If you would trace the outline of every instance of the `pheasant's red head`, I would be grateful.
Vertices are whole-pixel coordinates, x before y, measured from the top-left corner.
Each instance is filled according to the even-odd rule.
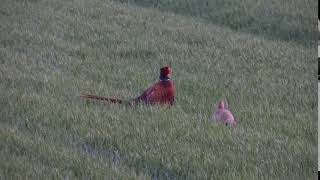
[[[168,66],[164,66],[160,69],[160,73],[162,76],[166,76],[170,74],[171,70]]]

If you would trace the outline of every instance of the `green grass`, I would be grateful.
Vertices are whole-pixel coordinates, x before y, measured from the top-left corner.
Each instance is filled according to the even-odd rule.
[[[279,0],[271,0],[267,1],[259,0],[240,0],[236,1],[232,0],[173,0],[113,0],[119,2],[133,4],[144,7],[153,7],[165,12],[172,12],[188,16],[198,17],[209,23],[217,24],[228,27],[237,31],[255,34],[262,36],[269,39],[278,39],[295,42],[304,45],[309,46],[315,41],[316,25],[315,23],[317,18],[316,16],[317,10],[316,1],[312,0],[297,0],[293,1]]]
[[[230,10],[225,3],[231,2],[209,1],[212,9],[206,10],[196,1],[187,1],[190,5],[177,1],[182,6],[160,5],[154,5],[148,1],[138,1],[126,3],[108,0],[66,0],[38,0],[14,1],[4,0],[0,9],[0,179],[46,178],[99,179],[104,178],[115,179],[316,179],[317,153],[317,125],[316,60],[311,38],[313,34],[312,22],[315,2],[297,0],[273,4],[254,0],[240,1],[254,8],[246,14],[234,9],[247,7],[236,2]],[[176,89],[176,105],[170,108],[155,106],[138,106],[130,108],[120,105],[84,102],[77,96],[83,92],[114,96],[127,99],[135,96],[158,78],[159,69],[165,63],[173,68],[172,78]],[[237,128],[230,128],[210,122],[213,104],[221,98],[226,99],[238,122]],[[262,18],[261,22],[256,19],[263,16],[263,6],[274,14],[270,17]],[[288,16],[298,16],[287,23],[279,23]],[[238,18],[233,21],[233,16],[225,16],[227,11],[236,14]],[[262,31],[269,20],[273,28]],[[248,16],[255,16],[252,21],[248,22]],[[293,34],[286,34],[291,27]],[[242,29],[248,25],[253,29]]]

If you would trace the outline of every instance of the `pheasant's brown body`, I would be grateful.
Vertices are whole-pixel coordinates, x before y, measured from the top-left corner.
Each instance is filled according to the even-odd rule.
[[[163,81],[160,80],[154,84],[147,89],[139,96],[134,99],[134,102],[140,102],[138,101],[144,102],[148,104],[168,104],[172,105],[174,102],[175,101],[174,96],[174,88],[172,80],[169,80]]]

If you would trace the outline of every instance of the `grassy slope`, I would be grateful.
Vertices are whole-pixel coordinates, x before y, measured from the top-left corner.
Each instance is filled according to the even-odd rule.
[[[267,1],[259,0],[237,0],[239,1],[230,0],[167,0],[113,0],[117,2],[135,4],[144,7],[153,7],[165,12],[172,12],[188,16],[193,16],[201,18],[206,22],[225,26],[238,31],[256,34],[271,39],[278,39],[295,42],[304,45],[308,45],[315,40],[316,26],[316,0],[297,0],[293,1],[281,0],[271,0]]]
[[[164,178],[206,178],[233,179],[237,177],[241,179],[311,179],[316,177],[317,132],[316,115],[316,62],[314,58],[314,48],[294,41],[269,40],[251,33],[240,33],[227,28],[209,24],[200,17],[183,16],[116,2],[95,0],[88,2],[84,0],[72,1],[50,0],[8,1],[3,2],[0,8],[0,91],[2,95],[0,99],[0,171],[1,179],[24,177],[101,177],[105,176],[123,179],[134,178],[148,179],[153,176]],[[171,108],[138,106],[131,108],[115,105],[85,103],[76,96],[83,91],[104,95],[112,95],[125,98],[134,97],[142,89],[157,79],[159,67],[165,63],[173,67],[173,78],[177,92],[177,104]],[[213,103],[221,98],[225,98],[239,122],[236,129],[225,128],[220,124],[214,124],[209,121]]]

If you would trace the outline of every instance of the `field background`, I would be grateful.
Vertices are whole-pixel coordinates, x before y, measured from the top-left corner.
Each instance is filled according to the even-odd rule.
[[[317,4],[315,0],[269,0],[223,0],[200,1],[194,0],[118,0],[2,0],[0,9],[0,179],[33,179],[37,178],[80,179],[190,179],[315,179],[317,175],[317,126],[316,41],[317,25],[316,14]],[[136,96],[143,89],[158,79],[159,69],[165,63],[173,68],[172,78],[176,89],[176,104],[170,108],[155,106],[151,107],[142,105],[130,108],[120,105],[84,102],[77,96],[83,92],[120,97],[126,99]],[[239,123],[235,129],[210,122],[213,104],[220,99],[225,99]]]

